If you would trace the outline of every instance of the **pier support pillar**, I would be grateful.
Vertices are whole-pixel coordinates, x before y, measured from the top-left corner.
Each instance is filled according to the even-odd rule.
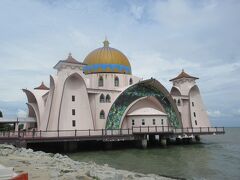
[[[107,150],[111,150],[113,145],[112,146],[112,142],[105,142],[105,144],[104,148]]]
[[[165,138],[161,138],[161,141],[160,142],[163,147],[166,147],[167,145],[167,139]]]
[[[200,140],[201,140],[199,135],[196,135],[195,138],[196,142],[200,142]]]
[[[142,139],[141,142],[141,148],[146,149],[147,147],[147,139]]]
[[[68,142],[68,151],[71,152],[77,151],[78,147],[78,146],[77,142]]]
[[[78,146],[77,142],[64,142],[64,146],[63,144],[64,148],[64,152],[72,152],[77,151]]]
[[[152,143],[154,143],[156,139],[155,136],[156,135],[149,135],[149,141]]]

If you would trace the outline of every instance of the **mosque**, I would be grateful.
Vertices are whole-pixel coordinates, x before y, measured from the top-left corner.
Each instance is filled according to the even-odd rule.
[[[210,127],[210,123],[205,109],[203,103],[199,89],[196,83],[197,78],[188,74],[183,70],[179,75],[170,80],[172,87],[170,92],[157,80],[153,78],[145,80],[133,75],[130,63],[127,57],[120,51],[109,46],[109,41],[105,40],[102,47],[94,50],[87,55],[83,62],[78,62],[70,53],[66,60],[61,60],[53,67],[57,71],[55,75],[50,75],[50,88],[43,83],[32,90],[27,89],[23,89],[28,99],[29,118],[34,119],[34,122],[28,123],[27,128],[29,129],[34,128],[43,131],[67,130],[110,129],[125,129],[134,127],[159,126],[167,126],[179,128],[206,127]]]

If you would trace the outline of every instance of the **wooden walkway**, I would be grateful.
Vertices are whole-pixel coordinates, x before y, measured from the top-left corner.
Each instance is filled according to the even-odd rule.
[[[197,135],[203,135],[224,134],[225,132],[224,127],[209,127],[187,128],[175,128],[168,126],[142,126],[138,127],[134,127],[130,129],[101,129],[91,130],[93,129],[85,130],[77,130],[43,131],[35,131],[31,130],[27,131],[0,131],[0,143],[8,143],[13,144],[17,142],[31,143],[52,142],[80,141],[92,141],[90,140],[99,141],[116,141],[137,140],[141,140],[146,135],[158,135],[165,138],[176,137],[180,136],[188,138],[193,137]]]

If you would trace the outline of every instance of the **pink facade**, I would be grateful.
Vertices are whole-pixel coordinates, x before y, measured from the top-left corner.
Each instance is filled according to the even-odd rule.
[[[97,64],[94,64],[94,59],[99,57],[88,55],[93,59],[88,59],[81,63],[74,59],[71,55],[65,60],[59,61],[54,67],[57,71],[56,75],[50,77],[50,85],[49,89],[42,86],[31,91],[26,89],[22,90],[26,93],[28,99],[29,117],[35,118],[37,123],[37,130],[49,131],[50,130],[70,130],[105,129],[109,116],[109,112],[113,107],[116,100],[129,88],[143,81],[141,78],[134,76],[128,70],[132,68],[125,61],[123,56],[113,49],[115,54],[115,59],[109,57],[105,54],[101,55],[100,60],[96,60]],[[185,127],[209,127],[210,125],[201,97],[199,89],[195,81],[197,78],[189,76],[181,76],[172,80],[173,86],[170,93],[163,87],[157,89],[164,92],[172,108],[176,114],[176,118],[180,121],[180,126]],[[169,113],[164,105],[155,96],[146,96],[134,100],[123,112],[119,120],[120,124],[119,128],[132,128],[132,126],[172,126],[169,117]],[[104,65],[102,58],[108,59]],[[100,53],[109,47],[104,46]],[[95,72],[92,68],[98,68]],[[181,117],[177,114],[181,113]],[[108,62],[111,61],[112,65]]]

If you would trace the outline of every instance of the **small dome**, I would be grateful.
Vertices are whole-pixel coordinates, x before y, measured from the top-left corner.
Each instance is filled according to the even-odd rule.
[[[84,61],[84,64],[88,64],[83,68],[83,70],[85,74],[98,73],[114,73],[131,74],[131,67],[128,59],[123,53],[116,49],[109,47],[109,43],[108,40],[103,41],[104,46],[95,50],[88,54]]]

